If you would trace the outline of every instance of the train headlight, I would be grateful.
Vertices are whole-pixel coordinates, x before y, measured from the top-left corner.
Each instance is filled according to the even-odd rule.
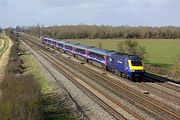
[[[131,70],[131,72],[135,72],[135,70]]]

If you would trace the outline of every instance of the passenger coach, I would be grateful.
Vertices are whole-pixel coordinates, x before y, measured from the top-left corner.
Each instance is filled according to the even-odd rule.
[[[95,65],[99,66],[100,67],[104,67],[102,68],[106,69],[107,59],[107,54],[114,52],[112,51],[111,51],[99,48],[89,48],[88,51],[88,58],[89,62],[91,62]]]
[[[93,46],[90,46],[78,44],[79,45],[75,45],[74,48],[74,57],[78,57],[78,58],[86,61],[89,62],[88,60],[89,58],[89,53],[88,49],[91,48],[93,48]]]

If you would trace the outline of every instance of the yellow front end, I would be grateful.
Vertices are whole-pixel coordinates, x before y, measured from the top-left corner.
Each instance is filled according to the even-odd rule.
[[[144,65],[143,60],[137,61],[128,60],[129,68],[131,71],[137,71],[135,70],[140,71],[140,70],[144,71]],[[132,62],[139,62],[139,64],[137,65],[133,65]],[[141,63],[140,64],[140,62],[141,62]]]

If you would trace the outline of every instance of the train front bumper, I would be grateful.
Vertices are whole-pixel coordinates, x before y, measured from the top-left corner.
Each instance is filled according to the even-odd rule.
[[[128,72],[128,76],[131,78],[135,77],[136,78],[142,78],[144,76],[145,72],[144,70],[137,70],[139,71],[135,70],[131,71],[133,70],[129,71]]]

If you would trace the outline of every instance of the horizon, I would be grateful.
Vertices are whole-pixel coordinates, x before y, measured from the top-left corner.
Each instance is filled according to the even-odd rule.
[[[24,25],[19,25],[12,27],[13,26],[9,26],[5,28],[4,28],[0,26],[0,28],[5,29],[11,28],[16,29],[16,27],[21,27],[19,28],[24,27],[26,28],[31,27],[37,27],[38,24],[40,27],[40,28],[43,27],[48,27],[46,28],[51,27],[56,27],[71,26],[75,27],[78,26],[82,26],[80,25],[85,26],[95,26],[99,27],[103,26],[108,27],[108,26],[113,27],[124,27],[129,28],[127,27],[132,28],[130,27],[135,28],[142,28],[140,27],[145,28],[166,28],[171,27],[176,28],[180,28],[180,26],[173,26],[169,25],[163,26],[141,26],[143,25],[136,26],[124,25],[120,25],[114,26],[116,25],[111,25],[99,24],[101,25],[93,24],[71,24],[57,25],[58,24],[54,25],[50,25],[46,26],[38,23],[37,24],[29,25],[28,26]]]

